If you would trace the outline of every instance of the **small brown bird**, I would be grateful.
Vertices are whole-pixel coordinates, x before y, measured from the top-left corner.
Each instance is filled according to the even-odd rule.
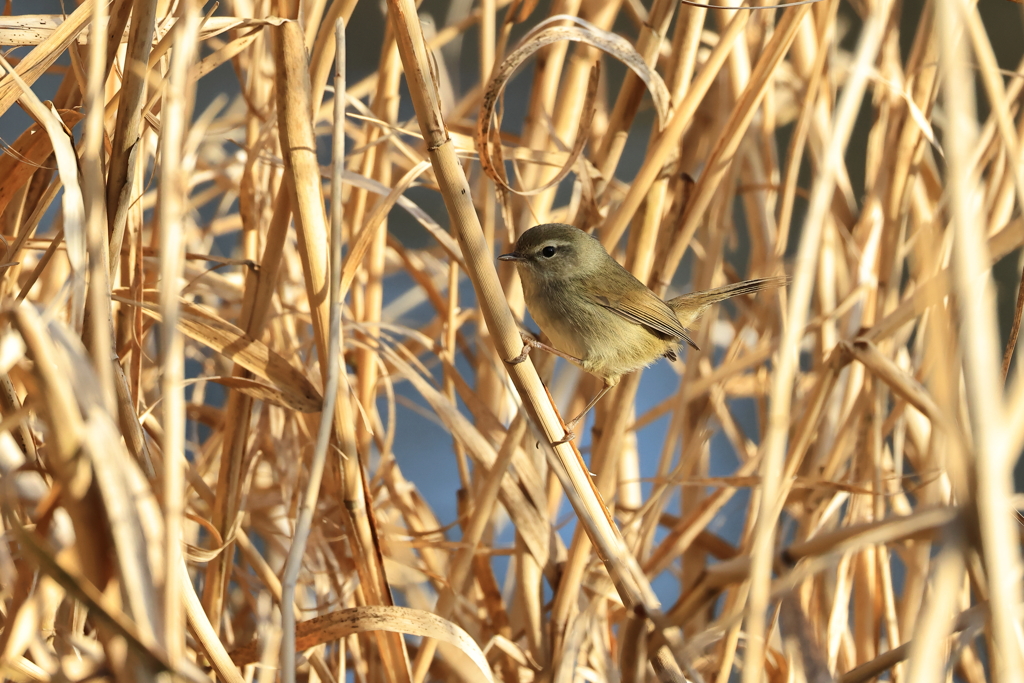
[[[686,332],[712,304],[732,297],[786,284],[788,277],[774,277],[750,280],[710,290],[691,293],[664,301],[610,256],[597,239],[570,225],[552,223],[536,226],[521,234],[513,252],[499,256],[499,260],[515,262],[521,278],[526,304],[533,318],[555,347],[524,337],[527,348],[512,363],[523,362],[531,347],[541,348],[564,358],[604,381],[604,387],[588,404],[581,413],[566,424],[567,433],[559,443],[574,439],[573,428],[600,399],[625,375],[665,357],[675,361],[677,349],[683,342],[697,348]]]

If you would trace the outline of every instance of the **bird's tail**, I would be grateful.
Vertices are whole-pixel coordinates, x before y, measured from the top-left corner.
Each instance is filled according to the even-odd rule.
[[[698,320],[710,305],[726,299],[741,295],[749,294],[786,285],[791,280],[787,275],[749,280],[709,290],[689,293],[671,299],[666,302],[674,311],[684,327],[688,327]]]

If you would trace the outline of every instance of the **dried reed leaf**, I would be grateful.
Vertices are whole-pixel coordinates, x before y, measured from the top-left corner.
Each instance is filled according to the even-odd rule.
[[[45,14],[25,15],[0,17],[0,45],[19,46],[38,45],[52,37],[58,29],[68,22],[69,17],[63,15]],[[205,41],[230,31],[257,28],[268,26],[277,26],[288,20],[278,17],[256,18],[224,16],[206,17],[198,36],[199,41]],[[153,39],[158,40],[163,38],[174,28],[175,21],[162,22]],[[81,44],[87,43],[91,27],[87,25],[71,40]],[[126,41],[125,37],[121,35],[121,42]]]
[[[233,663],[223,644],[208,619],[188,575],[187,569],[183,563],[177,579],[182,583],[182,593],[189,627],[206,654],[218,676],[228,683],[243,683],[244,679],[238,669]],[[169,580],[176,580],[172,575]]]
[[[543,47],[564,40],[580,42],[603,51],[619,60],[641,79],[651,93],[659,119],[659,126],[663,127],[671,113],[671,103],[667,88],[660,76],[648,66],[632,46],[618,35],[605,31],[582,19],[568,15],[555,15],[542,22],[523,37],[518,45],[496,70],[484,93],[484,98],[478,115],[475,142],[482,168],[495,183],[518,194],[534,195],[556,185],[566,176],[583,148],[593,115],[590,104],[596,93],[598,71],[592,72],[577,134],[569,158],[555,178],[542,186],[525,191],[512,190],[496,167],[491,150],[491,134],[496,107],[516,69],[527,59]],[[572,26],[548,26],[561,21],[571,21]]]
[[[297,624],[296,639],[296,650],[304,650],[353,634],[380,630],[429,638],[450,644],[465,655],[475,668],[464,672],[473,679],[493,681],[489,667],[483,653],[470,636],[460,627],[429,612],[396,606],[363,606],[338,611]],[[258,657],[257,642],[237,649],[231,653],[232,660],[239,666],[256,661]]]
[[[34,124],[18,137],[13,144],[9,145],[0,159],[0,177],[5,179],[0,188],[0,214],[6,208],[15,194],[30,178],[34,174],[53,151],[52,145],[40,124]],[[70,130],[84,117],[81,113],[68,110],[60,110],[56,113]]]
[[[33,84],[67,49],[85,27],[87,22],[93,16],[93,7],[95,0],[85,0],[48,36],[20,61],[17,70],[20,79],[25,85],[20,85],[10,73],[0,78],[0,117],[22,96],[24,88]]]
[[[316,402],[305,402],[297,405],[291,396],[273,386],[267,385],[253,380],[240,377],[208,377],[207,380],[242,393],[253,399],[263,401],[284,408],[308,413],[317,412]],[[238,363],[244,367],[243,363]]]
[[[730,54],[736,40],[742,35],[748,20],[748,13],[743,12],[734,16],[723,33],[681,102],[675,107],[672,116],[658,137],[649,147],[644,162],[630,186],[626,196],[608,217],[601,229],[601,240],[609,249],[617,244],[657,178],[662,175],[665,166],[698,108]],[[668,286],[669,278],[664,278],[664,286]],[[688,197],[686,208],[692,203]]]
[[[391,209],[403,194],[421,174],[430,167],[430,161],[421,161],[406,173],[391,190],[383,200],[375,204],[373,213],[368,217],[365,224],[359,232],[359,237],[347,255],[342,274],[340,297],[344,299],[351,283],[381,225]]]
[[[45,541],[36,537],[34,533],[18,524],[11,528],[23,549],[43,571],[77,599],[88,605],[95,618],[123,638],[132,652],[149,666],[158,671],[172,671],[165,655],[153,641],[142,636],[131,619],[109,601],[90,581],[75,570],[63,565],[46,546]],[[188,679],[202,682],[202,677],[191,675]],[[12,511],[7,509],[4,515],[10,515]]]
[[[212,53],[206,56],[198,63],[193,66],[190,71],[190,79],[199,80],[221,65],[229,61],[249,47],[259,36],[262,32],[262,27],[254,27],[236,37]]]
[[[450,401],[434,388],[409,364],[393,351],[384,346],[382,355],[401,369],[405,377],[430,404],[434,411],[454,437],[459,440],[476,461],[488,469],[492,469],[498,456],[483,436],[458,410]],[[546,566],[550,560],[550,530],[538,511],[523,494],[523,490],[514,477],[514,471],[509,471],[501,482],[501,501],[516,524],[517,530],[523,541],[541,566]]]
[[[461,252],[456,241],[425,211],[419,206],[406,197],[399,195],[394,202],[399,206],[404,209],[423,227],[434,237],[450,258],[463,267]],[[385,196],[390,195],[391,189],[377,181],[347,170],[344,175],[344,183]]]
[[[302,412],[317,412],[321,409],[322,397],[317,389],[307,378],[303,371],[295,367],[284,358],[261,342],[248,336],[239,328],[206,312],[185,300],[180,301],[182,312],[178,325],[181,332],[193,340],[206,346],[252,372],[258,377],[271,383],[272,387],[265,390],[268,398],[274,397],[274,402]],[[123,297],[113,296],[113,300],[140,308],[146,316],[158,322],[162,322],[162,317],[153,304],[131,300]],[[256,387],[250,386],[247,393],[262,391]],[[225,380],[226,386],[232,380]]]
[[[19,16],[6,16],[0,17],[0,45],[11,46],[30,46],[37,45],[50,36],[53,32],[63,21],[64,17],[55,15],[23,15]],[[82,33],[78,39],[82,40]],[[87,29],[83,33],[87,34]]]
[[[502,174],[496,173],[490,174],[493,181],[509,191],[519,195],[526,196],[536,195],[556,186],[569,174],[580,155],[587,141],[587,133],[590,129],[593,121],[594,111],[593,107],[600,75],[600,62],[596,61],[592,69],[582,107],[582,113],[572,148],[563,164],[556,175],[550,180],[539,187],[528,190],[515,190],[506,183]],[[490,134],[490,130],[484,130],[483,134],[489,136],[485,138],[478,138],[478,147],[481,159],[489,153],[487,142]],[[493,170],[494,166],[489,162],[483,162],[485,170],[489,167]]]
[[[81,271],[86,262],[85,225],[85,209],[78,173],[78,158],[74,148],[73,137],[70,129],[61,119],[59,114],[52,104],[45,106],[35,95],[29,86],[1,56],[0,64],[7,73],[5,81],[10,80],[26,109],[46,132],[50,139],[64,191],[62,203],[64,215],[64,232],[66,237],[67,255],[74,271]]]

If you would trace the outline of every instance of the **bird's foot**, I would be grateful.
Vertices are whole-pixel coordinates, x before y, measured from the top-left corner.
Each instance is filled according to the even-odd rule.
[[[555,446],[575,440],[576,436],[574,430],[577,425],[585,414],[585,412],[572,420],[563,424],[565,432],[562,438],[551,443]]]
[[[576,437],[575,433],[571,428],[567,428],[562,438],[556,441],[551,442],[553,446],[559,445],[573,441]]]
[[[524,345],[520,354],[506,362],[510,365],[516,365],[525,361],[533,348],[538,348],[539,342],[531,336],[529,336],[524,332],[520,331],[520,335]]]
[[[524,345],[523,349],[521,353],[515,357],[506,361],[510,365],[516,365],[521,363],[525,361],[529,355],[531,349],[529,345]]]

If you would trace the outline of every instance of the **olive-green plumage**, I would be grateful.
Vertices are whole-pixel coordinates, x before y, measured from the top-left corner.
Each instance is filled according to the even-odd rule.
[[[715,289],[687,294],[665,301],[661,299],[609,255],[598,240],[577,228],[563,224],[545,224],[528,229],[518,240],[512,253],[503,255],[498,259],[515,262],[522,281],[526,304],[533,318],[552,342],[553,348],[588,372],[603,379],[607,389],[615,385],[621,376],[651,364],[661,357],[674,359],[677,348],[684,343],[696,347],[685,331],[714,303],[735,296],[784,285],[788,278],[776,277],[751,280]],[[571,427],[582,415],[569,423]]]

